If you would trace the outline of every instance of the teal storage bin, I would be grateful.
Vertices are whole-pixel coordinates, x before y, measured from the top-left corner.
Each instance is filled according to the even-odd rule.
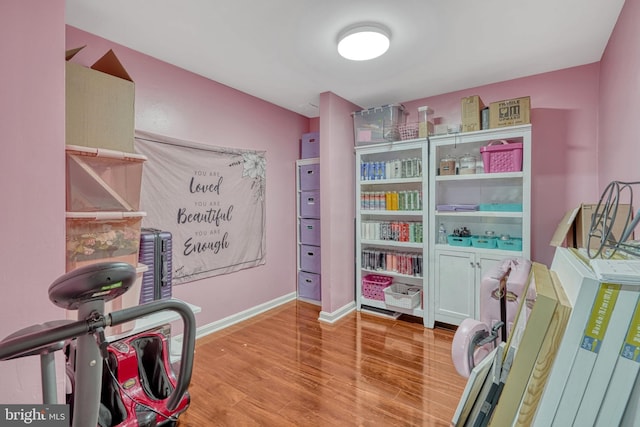
[[[465,237],[450,235],[448,235],[447,238],[448,244],[454,246],[471,246],[471,237]]]
[[[499,249],[514,251],[522,251],[522,239],[520,238],[511,238],[507,240],[497,239],[497,245]]]
[[[486,204],[479,204],[479,211],[489,211],[510,212],[522,212],[523,208],[522,204],[496,203],[490,203]]]
[[[474,247],[488,249],[495,249],[497,246],[497,238],[488,236],[471,236],[471,245]]]

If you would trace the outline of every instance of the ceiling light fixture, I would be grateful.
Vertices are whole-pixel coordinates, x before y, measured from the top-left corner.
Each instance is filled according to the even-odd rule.
[[[338,39],[338,51],[341,56],[347,59],[357,61],[368,60],[376,58],[382,55],[388,50],[390,43],[390,34],[389,30],[380,24],[367,23],[365,24],[359,24],[348,27],[339,34]]]

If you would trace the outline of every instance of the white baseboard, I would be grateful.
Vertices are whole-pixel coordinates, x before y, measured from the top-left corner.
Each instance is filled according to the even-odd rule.
[[[200,327],[196,328],[196,340],[203,337],[248,319],[286,303],[296,299],[297,294],[294,292],[283,296],[227,317]],[[183,334],[172,336],[170,345],[171,353],[171,363],[179,359],[182,346]]]
[[[330,312],[321,311],[318,320],[328,323],[334,323],[346,315],[355,310],[356,306],[355,301],[353,301],[333,312],[329,313]]]

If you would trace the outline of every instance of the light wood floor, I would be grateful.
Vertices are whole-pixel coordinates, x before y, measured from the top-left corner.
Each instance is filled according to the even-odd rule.
[[[427,329],[415,318],[392,320],[364,313],[352,313],[332,325],[318,321],[320,308],[311,304],[295,301],[198,340],[196,347],[194,371],[190,388],[191,406],[179,419],[178,427],[230,426],[448,426],[466,382],[455,370],[451,363],[450,348],[454,332],[443,328]]]

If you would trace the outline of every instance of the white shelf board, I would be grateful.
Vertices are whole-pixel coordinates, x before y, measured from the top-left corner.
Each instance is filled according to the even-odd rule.
[[[425,245],[425,243],[419,242],[403,242],[388,240],[374,240],[362,239],[361,242],[363,244],[370,245],[385,246],[389,246],[407,248],[411,248],[422,249]]]
[[[477,180],[507,179],[523,178],[523,172],[518,172],[489,173],[466,174],[460,175],[438,175],[434,178],[437,182],[442,181],[454,181]]]
[[[416,177],[412,178],[402,178],[392,179],[370,180],[359,180],[360,185],[370,185],[393,184],[417,183],[422,183],[424,177]]]
[[[360,215],[385,216],[422,216],[424,211],[412,210],[414,211],[408,210],[360,210]]]
[[[435,214],[437,216],[453,216],[476,217],[483,217],[506,218],[523,218],[523,212],[497,211],[436,211]]]

